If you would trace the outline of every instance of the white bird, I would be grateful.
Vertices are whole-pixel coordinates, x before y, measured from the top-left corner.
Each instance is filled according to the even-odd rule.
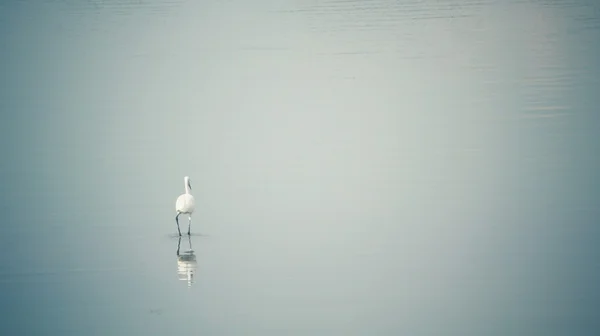
[[[179,235],[181,237],[181,233],[179,225],[178,218],[180,214],[188,214],[189,219],[188,230],[188,235],[190,235],[191,219],[192,214],[195,208],[195,200],[191,192],[191,185],[189,177],[185,175],[184,179],[185,187],[185,193],[179,196],[176,201],[176,206],[177,216],[175,217],[178,229]]]

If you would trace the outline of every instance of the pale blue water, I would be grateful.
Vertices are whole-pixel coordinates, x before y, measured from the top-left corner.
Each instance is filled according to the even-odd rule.
[[[597,335],[600,330],[600,235],[599,218],[600,120],[600,5],[594,1],[262,1],[5,1],[0,4],[0,163],[2,231],[0,238],[0,334],[5,335],[432,335]],[[192,226],[193,237],[182,237],[178,264],[174,201],[184,189],[183,176],[190,175],[197,204]],[[187,253],[191,243],[195,259]]]

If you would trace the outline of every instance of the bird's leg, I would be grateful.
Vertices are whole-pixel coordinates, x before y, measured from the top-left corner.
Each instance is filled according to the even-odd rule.
[[[191,236],[188,236],[189,248],[191,251],[192,249],[192,247]]]
[[[188,232],[188,236],[190,236],[191,219],[191,214],[189,217]]]
[[[176,221],[179,234],[180,237],[181,235],[180,229],[179,225],[178,218],[180,214],[180,212],[178,212],[176,218],[175,216]]]
[[[176,254],[179,258],[180,246],[181,240],[181,236],[180,235],[178,242],[178,246]]]

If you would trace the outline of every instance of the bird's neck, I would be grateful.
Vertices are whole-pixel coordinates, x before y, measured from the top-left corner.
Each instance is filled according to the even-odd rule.
[[[185,192],[186,194],[190,194],[190,190],[188,185],[186,182],[185,187]]]

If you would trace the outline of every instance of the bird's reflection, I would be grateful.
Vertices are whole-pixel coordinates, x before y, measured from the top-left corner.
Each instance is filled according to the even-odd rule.
[[[196,256],[193,251],[192,246],[191,236],[188,236],[188,241],[189,249],[186,251],[180,253],[180,250],[182,237],[180,236],[179,238],[176,255],[177,253],[178,274],[179,280],[186,281],[188,282],[188,288],[195,282],[194,277],[197,269],[197,265]]]

